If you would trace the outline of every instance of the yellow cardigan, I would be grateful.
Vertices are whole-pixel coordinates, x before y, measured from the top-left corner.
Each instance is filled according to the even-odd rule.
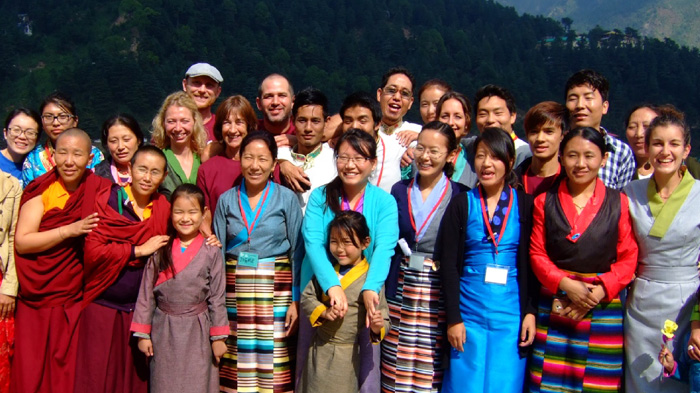
[[[14,240],[15,230],[22,191],[18,180],[7,173],[0,171],[0,270],[2,273],[2,283],[0,286],[0,293],[5,295],[16,296],[18,291],[18,282],[15,267]]]

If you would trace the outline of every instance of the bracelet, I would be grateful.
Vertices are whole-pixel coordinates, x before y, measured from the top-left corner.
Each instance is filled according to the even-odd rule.
[[[58,229],[58,233],[61,240],[65,240],[64,236],[63,236],[61,231],[62,229],[62,227],[59,227]]]

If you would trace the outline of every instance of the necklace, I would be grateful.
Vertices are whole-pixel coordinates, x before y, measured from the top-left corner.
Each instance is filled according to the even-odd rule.
[[[581,206],[577,204],[574,202],[573,202],[575,206],[576,207],[580,210],[583,210],[585,206],[586,205],[582,206]]]

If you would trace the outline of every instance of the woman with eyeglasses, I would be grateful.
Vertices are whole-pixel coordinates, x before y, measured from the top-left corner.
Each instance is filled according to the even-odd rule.
[[[22,171],[22,180],[25,186],[35,179],[51,170],[56,165],[53,158],[54,152],[54,144],[59,135],[66,130],[78,126],[78,121],[77,110],[72,100],[65,95],[59,92],[54,92],[46,97],[42,102],[40,109],[42,127],[48,138],[44,144],[38,145],[28,154],[25,160]],[[96,146],[92,146],[92,159],[87,168],[92,169],[105,158],[102,153]]]
[[[18,108],[9,113],[5,121],[3,132],[7,147],[0,152],[0,170],[9,174],[21,181],[22,166],[26,156],[35,147],[39,134],[40,117],[35,111],[27,108]]]
[[[442,351],[443,345],[443,332],[446,327],[444,300],[441,294],[441,281],[439,275],[439,264],[433,256],[440,222],[451,199],[468,188],[449,179],[454,169],[452,162],[458,153],[458,142],[454,131],[448,124],[438,121],[431,121],[424,126],[418,137],[414,157],[418,172],[415,178],[397,183],[392,187],[392,194],[398,205],[400,246],[396,247],[386,285],[386,295],[389,306],[392,327],[382,345],[382,387],[385,392],[438,392],[441,386],[443,371]]]
[[[339,316],[343,318],[348,308],[348,301],[337,274],[326,251],[326,246],[328,239],[328,225],[339,211],[350,210],[360,212],[365,216],[370,232],[371,241],[364,253],[370,265],[362,294],[364,303],[369,315],[379,303],[379,294],[387,277],[391,261],[398,238],[398,215],[396,202],[388,193],[369,183],[369,178],[377,164],[375,140],[371,135],[358,129],[350,129],[339,138],[335,150],[336,165],[338,176],[328,184],[314,190],[310,195],[305,214],[302,230],[306,253],[302,264],[300,281],[295,289],[295,299],[298,299],[300,288],[305,288],[314,274],[329,299],[330,305],[336,309]],[[364,381],[361,387],[360,392],[377,392],[380,385],[379,346],[370,344],[369,329],[364,329],[360,337],[360,381]],[[303,326],[309,327],[308,316],[302,315],[300,341],[309,334]],[[301,351],[298,361],[304,361],[304,355]]]

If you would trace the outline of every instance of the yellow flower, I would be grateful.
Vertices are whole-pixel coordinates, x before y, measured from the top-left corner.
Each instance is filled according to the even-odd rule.
[[[675,322],[670,320],[666,320],[664,323],[664,327],[661,331],[664,336],[669,339],[673,339],[675,331],[677,330],[678,326]]]

